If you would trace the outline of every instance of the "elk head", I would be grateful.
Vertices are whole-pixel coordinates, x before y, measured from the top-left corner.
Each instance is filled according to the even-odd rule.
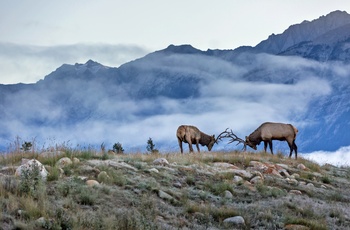
[[[245,145],[247,145],[255,150],[257,150],[256,144],[257,146],[257,144],[250,141],[249,136],[246,136]]]
[[[208,151],[212,151],[211,150],[215,143],[217,143],[217,139],[215,139],[215,135],[211,135],[213,136],[210,136],[210,141],[208,145],[207,144]]]

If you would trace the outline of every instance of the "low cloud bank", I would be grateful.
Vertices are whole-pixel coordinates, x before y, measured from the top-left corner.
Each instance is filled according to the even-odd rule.
[[[315,151],[315,152],[300,154],[305,158],[314,161],[317,163],[322,165],[327,164],[331,164],[337,166],[350,166],[350,146],[345,146],[347,147],[342,147],[337,150],[333,152],[327,151]]]

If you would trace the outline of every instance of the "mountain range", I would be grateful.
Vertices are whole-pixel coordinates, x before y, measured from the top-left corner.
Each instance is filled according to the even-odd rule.
[[[177,151],[176,128],[182,124],[192,124],[209,134],[218,134],[229,126],[240,138],[248,135],[263,122],[270,121],[292,123],[299,129],[297,144],[301,152],[320,150],[332,151],[350,144],[349,131],[350,127],[350,15],[344,11],[335,11],[312,21],[306,21],[291,26],[281,34],[273,34],[254,47],[243,46],[232,50],[211,50],[203,51],[188,45],[170,45],[166,48],[152,53],[117,67],[109,67],[91,60],[83,64],[64,64],[38,82],[31,84],[0,85],[0,145],[4,150],[17,135],[26,140],[34,140],[43,145],[47,145],[51,142],[63,142],[75,145],[92,145],[122,143],[126,150],[144,152],[147,140],[150,136],[162,151]],[[216,146],[217,149],[238,148],[223,142]],[[289,148],[282,142],[274,146],[282,150]]]

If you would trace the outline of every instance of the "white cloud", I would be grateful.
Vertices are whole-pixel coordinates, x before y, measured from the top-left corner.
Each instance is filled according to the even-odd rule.
[[[309,159],[318,163],[322,165],[327,164],[331,164],[337,166],[350,166],[350,146],[345,146],[347,147],[342,147],[335,151],[317,151],[309,153],[303,153],[301,154],[304,158]]]

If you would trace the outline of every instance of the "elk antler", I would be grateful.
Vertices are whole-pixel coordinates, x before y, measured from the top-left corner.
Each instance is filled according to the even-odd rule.
[[[227,136],[228,131],[226,131],[230,128],[227,128],[227,129],[219,134],[216,139],[215,142],[216,143],[218,144],[219,140],[220,142],[222,138],[226,138]]]
[[[216,143],[223,138],[228,138],[232,139],[228,142],[228,144],[232,143],[236,141],[239,142],[235,145],[241,144],[239,143],[243,143],[244,145],[243,149],[245,152],[246,148],[246,142],[233,133],[232,128],[229,133],[228,129],[230,128],[227,128],[226,130],[219,134],[219,135],[216,140]]]

